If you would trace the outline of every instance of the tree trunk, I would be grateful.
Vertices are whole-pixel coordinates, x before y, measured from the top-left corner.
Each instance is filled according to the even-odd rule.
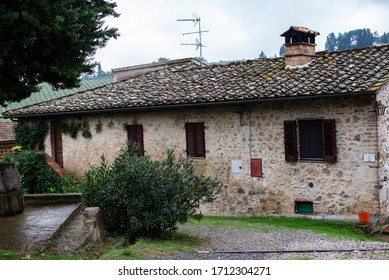
[[[24,199],[22,194],[20,190],[20,177],[18,172],[13,164],[0,164],[0,216],[7,216],[21,213],[25,206]]]
[[[18,214],[22,212],[25,206],[24,199],[22,193],[18,191],[11,191],[13,192],[1,193],[0,194],[0,216],[8,216]]]

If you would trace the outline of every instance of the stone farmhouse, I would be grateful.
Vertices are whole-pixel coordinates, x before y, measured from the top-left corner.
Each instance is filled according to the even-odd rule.
[[[301,27],[292,27],[284,33],[286,52],[285,57],[236,62],[225,65],[212,65],[178,68],[167,67],[103,86],[53,100],[5,112],[5,116],[18,119],[22,124],[30,124],[42,120],[48,122],[51,128],[45,140],[45,150],[67,171],[82,176],[89,167],[98,163],[102,154],[112,160],[129,140],[139,143],[139,155],[147,155],[155,159],[163,158],[168,148],[173,149],[177,155],[193,157],[197,170],[220,179],[225,185],[218,201],[203,208],[206,212],[224,214],[281,213],[302,213],[344,215],[352,215],[364,210],[386,217],[389,211],[389,116],[385,110],[389,102],[389,45],[377,46],[332,53],[315,51],[315,37],[320,33]],[[75,139],[61,130],[63,123],[71,124],[84,123],[90,130],[89,137],[83,137],[80,132]]]

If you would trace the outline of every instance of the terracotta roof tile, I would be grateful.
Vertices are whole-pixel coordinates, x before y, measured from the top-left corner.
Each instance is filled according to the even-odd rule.
[[[0,122],[0,142],[5,141],[11,141],[15,140],[14,133],[13,134],[14,128],[17,124],[17,123],[7,121],[9,122]]]
[[[289,29],[282,34],[281,36],[282,36],[292,30],[299,32],[315,35],[320,35],[320,33],[316,31],[310,29],[306,27],[298,26],[291,26],[290,29]]]
[[[260,59],[223,65],[210,65],[194,69],[174,72],[167,69],[139,76],[128,80],[110,84],[105,86],[31,106],[7,112],[3,115],[14,116],[49,113],[85,111],[86,110],[100,110],[116,108],[146,108],[178,104],[209,103],[225,102],[240,100],[258,100],[283,97],[336,94],[351,94],[361,92],[374,92],[383,83],[389,80],[389,45],[332,53],[324,52],[317,53],[317,58],[304,67],[285,68],[284,58]]]

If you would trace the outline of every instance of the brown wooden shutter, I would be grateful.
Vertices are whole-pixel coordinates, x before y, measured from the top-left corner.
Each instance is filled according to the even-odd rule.
[[[205,157],[205,140],[204,127],[204,123],[186,123],[185,127],[186,129],[186,136],[187,154],[188,156],[199,157]]]
[[[323,152],[324,156],[323,160],[327,162],[336,162],[337,158],[336,139],[336,129],[335,120],[333,119],[329,119],[327,120],[323,120],[323,134],[322,132],[323,138]]]
[[[194,124],[192,123],[186,123],[185,127],[186,131],[186,137],[187,155],[190,156],[194,156],[195,147],[194,132]]]
[[[195,153],[197,157],[205,157],[205,140],[204,127],[204,123],[196,123],[195,126],[195,144],[196,149]]]
[[[284,121],[284,134],[285,154],[285,160],[289,162],[293,162],[297,161],[298,152],[297,151],[297,138],[296,125],[296,121],[294,120],[290,120],[292,121]]]

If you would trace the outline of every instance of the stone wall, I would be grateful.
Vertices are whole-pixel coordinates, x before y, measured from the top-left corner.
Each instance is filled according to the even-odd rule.
[[[378,156],[379,164],[379,186],[380,192],[379,194],[381,215],[383,219],[387,218],[389,215],[389,110],[386,110],[385,114],[381,116],[378,116],[378,146],[379,152]],[[377,101],[381,101],[385,106],[389,106],[389,83],[387,83],[381,87],[377,94]]]
[[[101,155],[105,154],[110,161],[126,143],[127,134],[123,124],[142,124],[144,131],[144,143],[145,153],[155,159],[164,157],[168,148],[174,149],[177,155],[186,155],[185,130],[185,122],[205,122],[206,158],[195,159],[196,167],[199,172],[218,177],[226,185],[217,202],[204,208],[205,212],[223,214],[280,213],[293,213],[295,209],[295,202],[313,202],[314,213],[343,215],[354,214],[362,210],[367,210],[374,214],[379,214],[378,162],[364,162],[364,154],[377,155],[377,117],[374,111],[375,98],[367,97],[346,98],[281,102],[272,102],[246,106],[237,106],[136,113],[130,114],[81,117],[89,122],[92,134],[92,139],[85,139],[80,134],[76,140],[63,134],[64,169],[82,176],[90,165],[98,164]],[[292,163],[285,161],[283,124],[284,120],[302,119],[323,118],[336,119],[338,161],[334,163],[300,161]],[[251,177],[250,170],[250,158],[262,158],[263,177]],[[231,160],[240,160],[242,164],[242,173],[232,173]],[[93,129],[99,120],[102,124],[102,130],[99,134]],[[46,150],[50,152],[50,140],[46,138]]]

